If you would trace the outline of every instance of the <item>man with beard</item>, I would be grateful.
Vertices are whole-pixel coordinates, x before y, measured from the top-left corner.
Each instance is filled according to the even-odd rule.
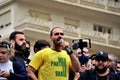
[[[26,48],[26,41],[24,33],[19,31],[15,31],[11,33],[9,37],[9,40],[10,42],[14,48],[15,52],[13,57],[11,57],[11,61],[18,61],[22,63],[25,68],[27,67],[25,66],[29,64],[27,63],[29,63],[27,58],[25,58],[23,53],[25,52]]]
[[[29,65],[27,69],[29,77],[30,75],[32,79],[32,80],[68,80],[69,74],[70,69],[75,70],[73,71],[78,72],[80,68],[80,66],[79,62],[73,53],[71,49],[67,46],[66,47],[67,42],[64,41],[64,33],[62,29],[58,27],[53,28],[50,32],[50,37],[52,44],[51,43],[51,48],[46,48],[41,50],[36,53],[29,64]],[[34,73],[35,73],[36,70],[38,70],[38,79],[37,78]],[[64,48],[66,50],[63,50],[63,46]]]
[[[80,78],[78,79],[81,80],[120,80],[118,76],[114,73],[110,72],[110,70],[108,68],[108,59],[109,61],[108,54],[107,53],[103,51],[98,51],[100,52],[96,53],[95,62],[95,69],[93,70],[87,70],[81,74]]]

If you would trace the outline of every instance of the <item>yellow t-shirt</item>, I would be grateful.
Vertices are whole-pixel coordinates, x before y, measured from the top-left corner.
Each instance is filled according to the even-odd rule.
[[[38,80],[68,80],[69,72],[70,67],[71,69],[71,61],[69,56],[66,52],[66,51],[63,50],[59,52],[54,50],[50,48],[46,48],[36,53],[33,58],[29,64],[31,66],[36,70],[38,70]]]

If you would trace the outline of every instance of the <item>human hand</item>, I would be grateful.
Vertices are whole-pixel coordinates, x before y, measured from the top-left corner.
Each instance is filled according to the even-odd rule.
[[[10,75],[10,73],[6,71],[2,71],[0,74],[0,77],[9,77]]]

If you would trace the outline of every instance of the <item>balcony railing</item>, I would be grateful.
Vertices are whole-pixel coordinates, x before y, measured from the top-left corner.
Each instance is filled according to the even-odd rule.
[[[116,2],[110,1],[108,3],[108,7],[112,7],[115,8],[120,9],[120,2]]]
[[[27,24],[25,23],[36,25],[38,25],[36,29],[39,29],[40,26],[43,26],[50,29],[53,27],[61,27],[65,32],[66,34],[67,32],[67,36],[74,38],[92,38],[92,41],[99,42],[106,44],[109,44],[118,46],[118,45],[114,43],[120,43],[120,36],[118,35],[113,35],[111,34],[98,32],[94,31],[86,30],[78,28],[77,28],[74,26],[66,25],[63,23],[58,23],[50,21],[48,21],[38,18],[37,19],[32,17],[25,17],[23,18],[18,21],[20,23],[17,23],[18,26],[22,24]],[[81,36],[82,37],[79,36],[80,34]],[[36,26],[32,27],[33,28]]]
[[[27,24],[29,24],[38,25],[33,27],[37,29],[41,29],[41,26],[44,27],[51,29],[53,27],[60,27],[67,33],[73,33],[71,34],[67,34],[70,36],[78,37],[79,28],[74,27],[76,26],[65,25],[64,23],[62,24],[63,23],[58,23],[50,21],[44,20],[45,19],[35,18],[28,16],[29,17],[24,17],[17,21],[19,23],[16,23],[16,27],[21,25],[24,24],[22,25]]]
[[[38,18],[29,17],[28,15],[28,17],[24,17],[19,20],[18,21],[17,25],[23,24],[24,23],[28,23],[32,24],[39,25],[47,27],[49,27],[48,21]]]
[[[78,5],[82,5],[80,4],[92,7],[106,10],[111,11],[112,11],[114,10],[110,8],[114,8],[115,13],[116,12],[119,12],[120,14],[120,2],[118,2],[107,0],[62,0],[63,1],[70,2],[71,4],[74,3],[75,4],[76,3]],[[60,0],[58,0],[59,2]],[[115,9],[116,9],[116,10],[115,11]],[[57,0],[56,0],[56,1],[57,1]]]
[[[28,16],[29,17],[25,17],[19,20],[18,21],[17,25],[20,25],[24,23],[28,23],[42,26],[49,27],[57,27],[58,26],[62,28],[66,31],[68,32],[77,33],[78,31],[78,29],[77,29],[73,26],[63,24],[59,23],[55,23],[51,21],[48,21],[43,19],[30,17]]]
[[[90,30],[85,31],[87,30],[82,30],[81,35],[84,39],[84,37],[91,38],[92,40],[92,41],[104,43],[118,46],[120,46],[120,37],[119,35],[115,35],[111,34],[98,32],[94,31],[88,31]],[[118,44],[119,44],[119,45],[118,45]]]
[[[82,1],[90,2],[96,4],[104,5],[105,1],[106,0],[84,0]]]

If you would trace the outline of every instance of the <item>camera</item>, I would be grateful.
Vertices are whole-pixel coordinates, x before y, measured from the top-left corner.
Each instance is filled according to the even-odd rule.
[[[82,56],[79,56],[78,59],[80,61],[81,65],[83,65],[87,63],[89,59],[89,56],[87,56],[83,55],[83,50],[84,46],[86,48],[91,48],[91,39],[87,38],[83,38],[85,39],[73,40],[72,42],[72,46],[73,50],[75,50],[79,48],[81,49]]]
[[[89,48],[91,48],[91,39],[87,38],[82,39],[74,40],[72,42],[72,49],[75,50],[79,48],[82,50],[84,47]]]

